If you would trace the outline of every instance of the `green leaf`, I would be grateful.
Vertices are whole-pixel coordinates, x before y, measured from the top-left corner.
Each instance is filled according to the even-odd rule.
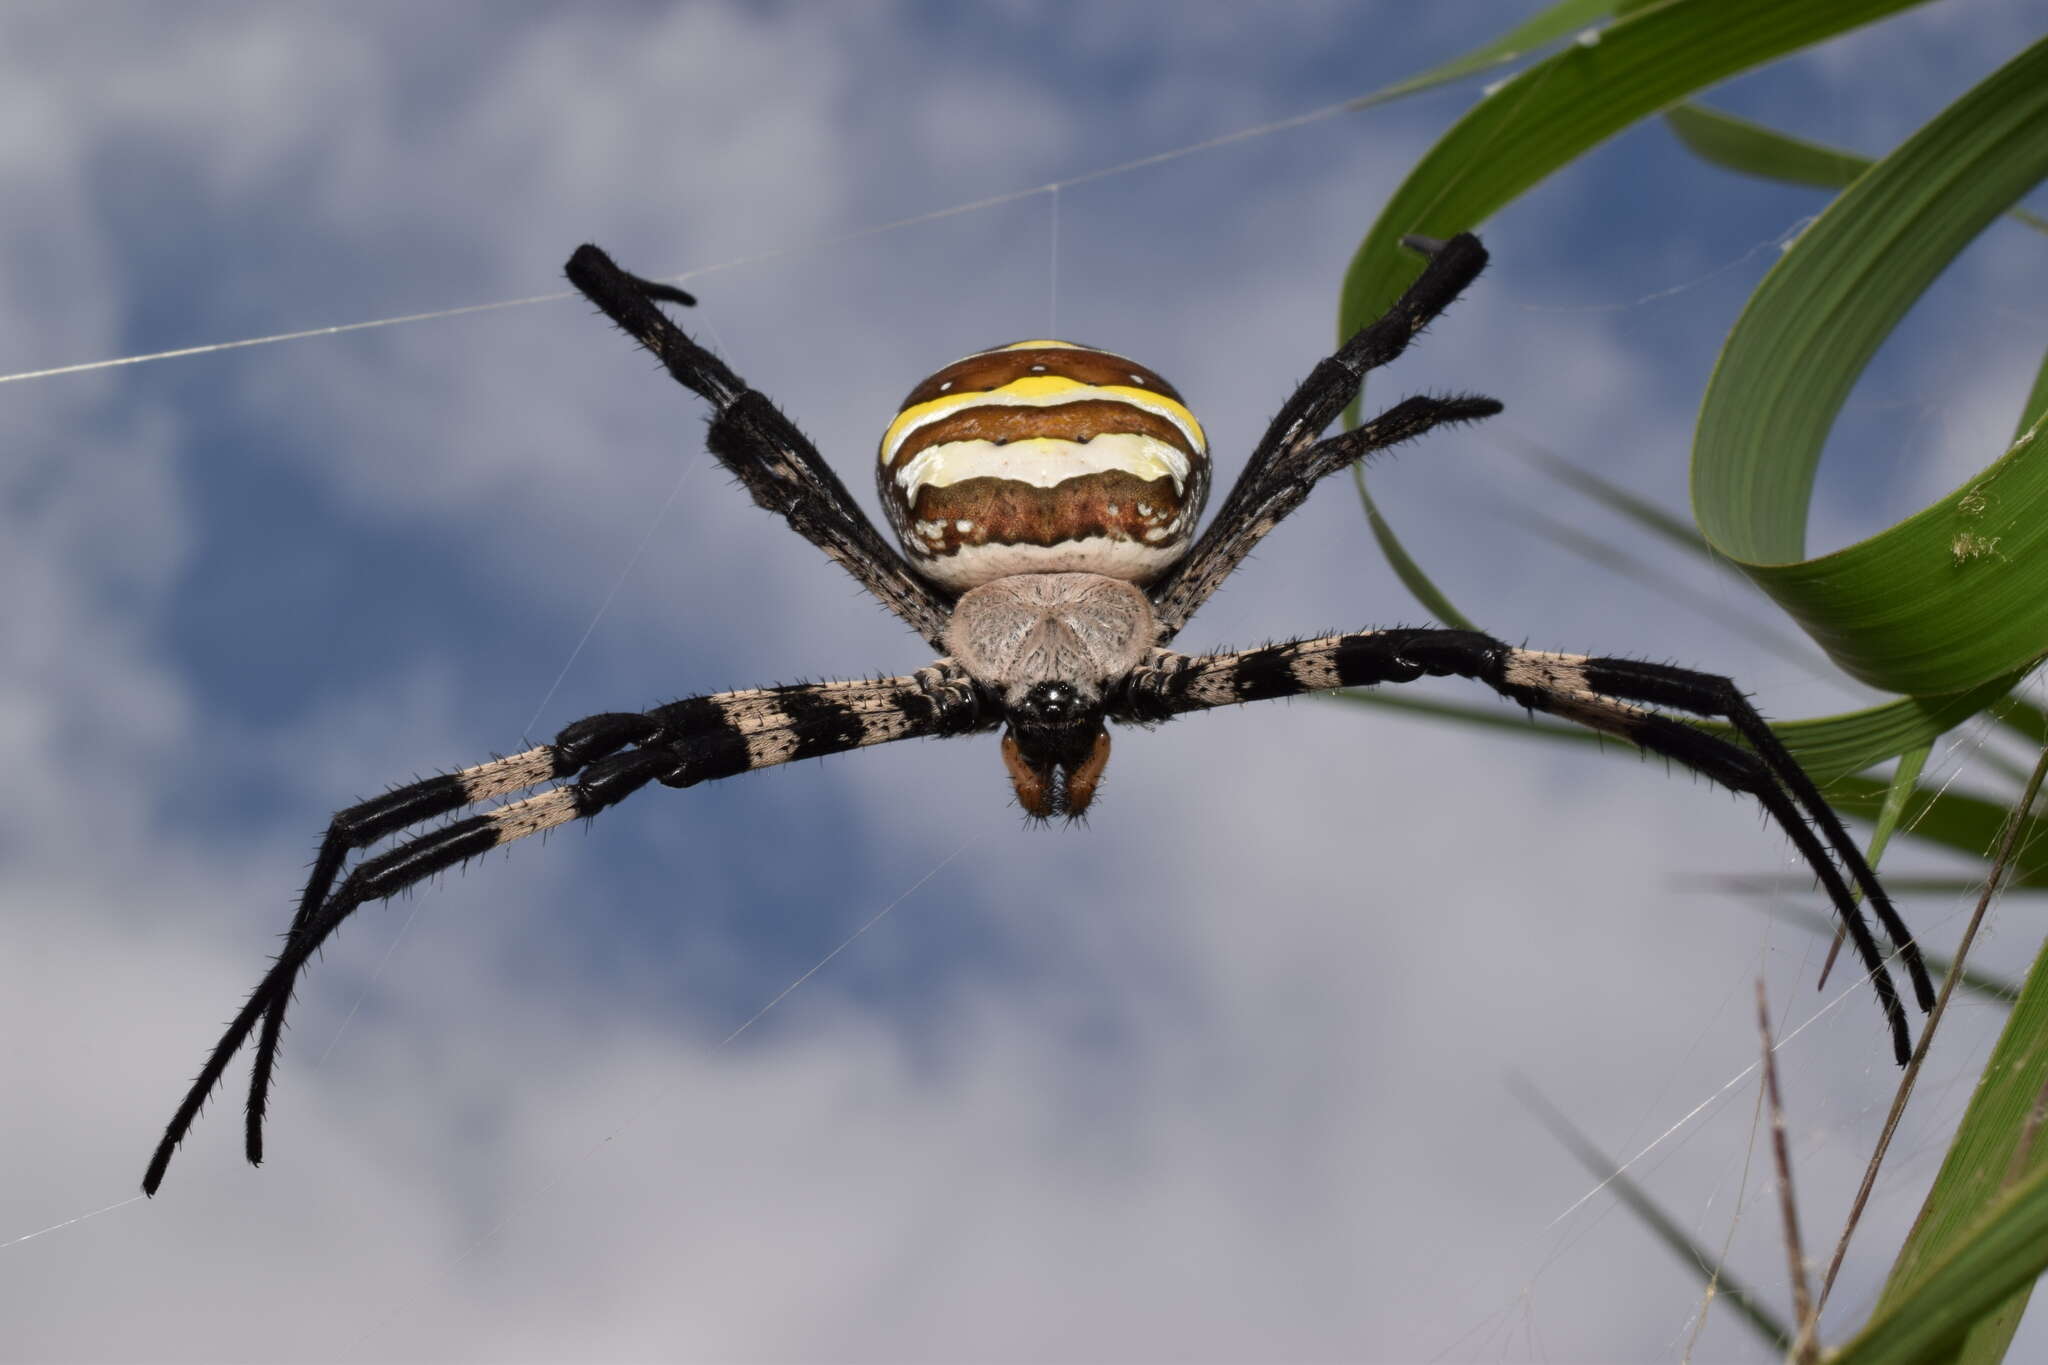
[[[1950,1358],[1946,1352],[1960,1344],[1972,1326],[2006,1300],[2029,1286],[2048,1266],[2048,1165],[2036,1165],[2027,1178],[1996,1200],[1983,1217],[1956,1246],[1897,1299],[1888,1299],[1865,1329],[1829,1359],[1831,1365],[1923,1365]]]
[[[1904,752],[1887,787],[1886,795],[1875,821],[1873,833],[1865,857],[1873,869],[1877,866],[1892,834],[1917,788],[1917,783],[1931,751],[1931,744],[1920,744]]]
[[[2048,414],[2048,353],[2045,353],[2021,413],[2013,437],[2013,444],[2025,442],[2038,428],[2044,414]]]
[[[1895,1263],[1874,1316],[1902,1337],[1922,1328],[1920,1323],[1900,1327],[1897,1313],[1927,1311],[1921,1296],[1930,1288],[1953,1292],[1940,1282],[1960,1261],[1981,1275],[1983,1256],[2009,1252],[1996,1235],[2000,1195],[2030,1174],[2048,1178],[2048,1145],[2036,1142],[2048,1104],[2048,945],[2044,945],[1951,1143],[1946,1160]],[[2031,1274],[1963,1316],[1962,1305],[1945,1305],[1963,1326],[1920,1348],[1918,1358],[1967,1365],[1992,1365],[2003,1360],[2032,1291]],[[2048,770],[2048,748],[2044,748],[2001,833],[1988,876],[1962,941],[1967,947],[2019,849]],[[2048,1267],[2048,1226],[2034,1234],[2035,1247]],[[1945,985],[1930,1029],[1946,1006],[1949,988]]]
[[[1928,744],[1997,700],[2019,680],[2017,674],[1990,682],[1967,693],[1928,697],[1907,697],[1855,711],[1796,721],[1774,722],[1772,726],[1794,756],[1816,781],[1825,784],[1875,765],[1919,745]]]
[[[1954,103],[1840,195],[1763,280],[1726,344],[1706,395],[1696,433],[1693,467],[1694,508],[1704,534],[1779,603],[1847,672],[1878,687],[1920,695],[1954,693],[2023,671],[2048,648],[2048,443],[2031,439],[2040,423],[1981,474],[1912,518],[1855,546],[1812,560],[1803,559],[1804,529],[1815,471],[1829,428],[1866,362],[1940,270],[1991,221],[2048,173],[2048,40],[2034,45]]]
[[[1869,157],[1792,137],[1756,123],[1697,104],[1684,104],[1664,112],[1665,122],[1689,150],[1706,161],[1754,177],[1821,188],[1842,189],[1873,163]]]
[[[1362,110],[1458,80],[1482,71],[1510,63],[1561,38],[1580,32],[1615,13],[1617,0],[1563,0],[1477,48],[1415,76],[1360,97],[1346,107]]]
[[[1866,863],[1875,871],[1917,785],[1932,748],[1930,743],[1913,746],[1902,754],[1888,783],[1886,794],[1875,819],[1873,831],[1865,851]],[[1844,942],[1846,926],[1836,931],[1825,963],[1821,970],[1821,979],[1824,983]],[[1862,888],[1852,889],[1852,896],[1860,903],[1863,898]]]
[[[1687,103],[1665,112],[1664,119],[1688,149],[1708,162],[1754,177],[1833,190],[1846,186],[1874,162],[1871,157],[1794,137],[1716,109]],[[2039,231],[2048,231],[2048,219],[2015,207],[2008,215]]]
[[[2048,1267],[2048,1144],[2038,1141],[2038,1104],[2048,1081],[2048,947],[2037,958],[1880,1300],[1871,1324],[1837,1358],[1841,1362],[1930,1361],[2003,1359],[2036,1276]]]
[[[1405,233],[1444,237],[1476,228],[1486,217],[1608,137],[1719,80],[1925,0],[1668,0],[1630,13],[1599,32],[1597,42],[1574,44],[1495,88],[1427,152],[1396,191],[1362,241],[1347,271],[1340,300],[1339,335],[1344,338],[1385,311],[1419,272],[1419,263],[1398,245]]]

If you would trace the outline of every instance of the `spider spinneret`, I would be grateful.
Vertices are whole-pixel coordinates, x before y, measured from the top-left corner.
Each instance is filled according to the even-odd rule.
[[[1001,753],[1021,806],[1035,818],[1082,814],[1093,800],[1109,754],[1108,723],[1149,727],[1193,711],[1326,690],[1458,675],[1484,684],[1509,701],[1609,734],[1753,797],[1790,840],[1828,895],[1863,963],[1903,1066],[1911,1053],[1907,1016],[1858,892],[1893,946],[1922,1009],[1932,1008],[1933,987],[1911,935],[1837,813],[1729,678],[1635,659],[1530,651],[1469,629],[1387,628],[1300,639],[1234,653],[1185,656],[1167,646],[1248,553],[1334,471],[1441,426],[1491,417],[1501,404],[1478,396],[1410,397],[1343,435],[1321,437],[1373,370],[1389,363],[1481,273],[1487,255],[1474,236],[1403,239],[1428,262],[1393,307],[1322,360],[1282,406],[1205,532],[1191,539],[1210,481],[1205,435],[1176,392],[1153,372],[1108,352],[1057,341],[1025,341],[960,359],[913,388],[882,440],[876,478],[901,554],[883,538],[808,440],[776,406],[678,328],[659,305],[694,303],[683,291],[623,272],[596,246],[580,247],[567,265],[573,284],[714,410],[706,444],[758,503],[826,553],[943,656],[908,675],[733,691],[573,721],[548,744],[392,790],[336,813],[322,841],[281,952],[222,1035],[167,1126],[142,1181],[150,1194],[236,1052],[256,1038],[244,1126],[247,1159],[260,1164],[269,1088],[294,984],[313,955],[354,912],[490,850],[604,810],[652,783],[682,788],[760,768],[897,740],[1005,730]],[[1740,744],[1667,713],[1722,719]],[[350,857],[396,835],[395,845],[350,864]]]

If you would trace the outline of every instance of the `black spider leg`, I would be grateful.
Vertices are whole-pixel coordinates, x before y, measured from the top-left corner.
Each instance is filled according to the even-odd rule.
[[[851,573],[867,590],[938,649],[949,614],[949,602],[914,572],[859,508],[845,486],[788,417],[680,329],[650,300],[669,288],[622,271],[600,248],[587,244],[578,248],[565,267],[570,281],[618,325],[660,360],[674,379],[709,401],[715,410],[707,438],[710,451],[745,485],[757,505],[786,519],[791,527]]]
[[[1255,545],[1301,502],[1316,479],[1383,446],[1418,436],[1437,425],[1486,417],[1501,410],[1497,401],[1480,397],[1410,398],[1350,434],[1358,440],[1325,452],[1325,460],[1311,460],[1310,449],[1330,423],[1358,396],[1366,373],[1393,362],[1428,323],[1443,312],[1482,271],[1489,257],[1477,238],[1467,233],[1444,242],[1412,236],[1403,243],[1430,255],[1426,268],[1384,315],[1357,331],[1338,351],[1320,362],[1276,415],[1214,519],[1188,554],[1149,589],[1163,642],[1170,640]],[[1346,460],[1328,464],[1334,454]]]
[[[1442,426],[1484,419],[1502,411],[1502,404],[1491,398],[1467,395],[1440,398],[1419,396],[1404,400],[1351,431],[1307,446],[1296,444],[1281,448],[1263,468],[1256,490],[1247,491],[1242,479],[1222,514],[1176,571],[1185,573],[1165,591],[1174,599],[1177,622],[1162,621],[1164,642],[1219,588],[1266,535],[1305,501],[1320,480],[1382,450],[1416,438]]]
[[[144,1193],[155,1194],[171,1158],[235,1055],[262,1024],[247,1112],[246,1151],[252,1164],[262,1160],[262,1126],[285,1006],[304,965],[355,910],[398,893],[435,874],[515,840],[593,815],[654,781],[680,788],[765,767],[906,738],[962,734],[994,725],[999,715],[957,665],[945,658],[912,676],[861,681],[794,685],[689,698],[643,713],[608,713],[573,722],[550,745],[410,785],[340,813],[329,828],[282,950],[217,1044],[165,1130],[143,1180]],[[569,780],[523,799],[431,829],[356,865],[334,886],[348,853],[426,820],[453,813],[557,779]]]
[[[1294,641],[1245,652],[1192,658],[1162,650],[1130,677],[1109,711],[1113,719],[1150,724],[1193,710],[1353,686],[1408,682],[1424,676],[1462,676],[1481,681],[1512,701],[1625,739],[1757,799],[1811,868],[1832,900],[1865,966],[1891,1030],[1896,1058],[1904,1065],[1912,1046],[1907,1020],[1884,957],[1849,886],[1854,880],[1904,962],[1922,1010],[1932,1007],[1933,987],[1913,937],[1833,809],[1732,682],[1724,677],[1626,659],[1542,652],[1516,648],[1478,632],[1440,629],[1391,629]],[[1726,720],[1751,747],[1747,749],[1667,715],[1644,709],[1644,705],[1674,708]]]

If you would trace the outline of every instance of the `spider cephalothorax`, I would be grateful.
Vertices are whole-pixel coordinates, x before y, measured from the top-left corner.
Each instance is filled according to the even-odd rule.
[[[1096,572],[1011,574],[972,588],[958,600],[944,637],[949,654],[966,672],[997,693],[1009,726],[1003,740],[1003,756],[1021,805],[1032,817],[1080,816],[1091,802],[1109,755],[1109,739],[1103,723],[1113,689],[1139,666],[1155,644],[1157,626],[1146,595],[1130,581]]]
[[[1933,988],[1910,934],[1835,812],[1730,679],[1631,659],[1528,651],[1472,630],[1387,628],[1296,640],[1242,652],[1189,656],[1169,649],[1173,637],[1249,552],[1331,472],[1439,426],[1491,416],[1501,405],[1483,397],[1411,397],[1339,437],[1321,438],[1371,370],[1387,364],[1480,273],[1487,255],[1471,235],[1445,240],[1405,239],[1429,263],[1391,309],[1321,361],[1281,408],[1207,530],[1191,540],[1210,477],[1204,434],[1176,392],[1154,373],[1108,352],[1057,341],[1025,341],[958,360],[913,388],[882,440],[877,473],[883,504],[905,552],[882,539],[814,448],[775,406],[677,328],[658,305],[693,302],[681,291],[625,273],[595,246],[580,247],[567,266],[573,284],[714,409],[707,444],[757,501],[838,562],[943,656],[910,675],[727,692],[575,721],[544,746],[402,787],[337,813],[321,844],[282,951],[221,1038],[166,1129],[143,1180],[150,1193],[236,1051],[257,1036],[244,1133],[248,1159],[259,1163],[268,1090],[293,985],[309,959],[352,913],[488,850],[596,813],[654,782],[681,788],[759,768],[885,742],[1004,729],[1002,755],[1021,805],[1033,817],[1080,814],[1093,799],[1109,754],[1107,724],[1153,725],[1195,710],[1325,690],[1462,675],[1516,703],[1610,734],[1752,796],[1788,836],[1827,892],[1865,966],[1903,1065],[1911,1041],[1903,1005],[1856,893],[1860,892],[1905,966],[1920,1006],[1932,1007]],[[1668,710],[1721,719],[1740,744],[1672,716]],[[346,869],[351,855],[411,829],[415,833]]]

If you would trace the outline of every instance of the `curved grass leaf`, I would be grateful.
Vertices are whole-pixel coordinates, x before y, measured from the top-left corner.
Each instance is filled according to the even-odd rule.
[[[1827,783],[1862,770],[1918,746],[1929,743],[1999,699],[2017,682],[2017,675],[1997,679],[1969,692],[1934,697],[1907,697],[1855,711],[1802,720],[1773,722],[1772,727],[1816,782]]]
[[[1980,83],[1847,189],[1768,273],[1728,339],[1704,401],[1696,433],[1692,480],[1696,515],[1710,543],[1741,565],[1847,672],[1878,687],[1920,695],[1955,693],[2025,670],[2048,648],[2048,443],[2031,439],[2040,422],[1986,471],[1915,516],[1857,545],[1810,561],[1803,558],[1804,531],[1814,474],[1829,427],[1869,358],[1939,271],[1991,221],[2048,174],[2048,41],[2043,40]]]
[[[2044,355],[2014,431],[2013,442],[2018,443],[2027,437],[2029,432],[2040,420],[2043,414],[2048,412],[2048,352]]]

